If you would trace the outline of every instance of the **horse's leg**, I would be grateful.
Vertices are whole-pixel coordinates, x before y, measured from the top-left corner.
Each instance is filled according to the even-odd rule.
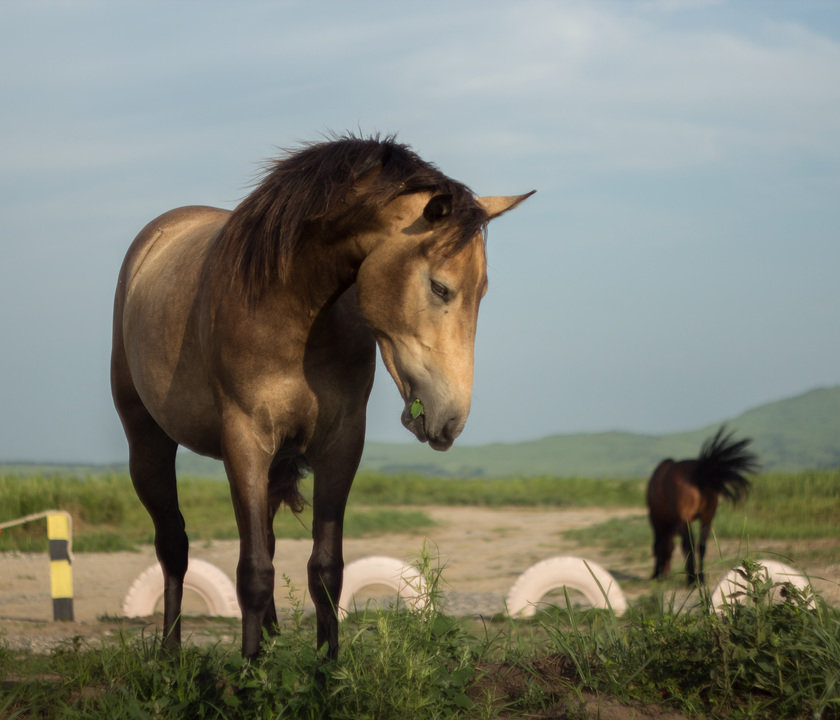
[[[711,523],[702,522],[701,525],[698,543],[695,551],[697,560],[696,563],[696,572],[697,580],[701,583],[705,583],[704,570],[704,559],[706,551],[707,542],[711,527]]]
[[[188,540],[183,517],[179,511],[175,467],[177,444],[166,435],[145,410],[138,407],[132,413],[123,413],[123,420],[129,444],[129,465],[131,478],[138,496],[150,515],[155,528],[155,548],[164,576],[164,642],[167,647],[176,649],[180,644],[180,618],[183,590],[183,582],[188,562]]]
[[[681,529],[682,543],[682,550],[686,558],[686,563],[687,583],[690,585],[694,584],[697,580],[695,556],[696,547],[691,522],[687,521],[683,525]]]
[[[705,580],[704,575],[704,561],[708,539],[718,504],[718,495],[715,493],[707,493],[705,500],[704,506],[700,514],[700,532],[699,541],[696,549],[697,557],[697,578],[702,584]]]
[[[337,608],[342,586],[344,565],[342,542],[344,514],[348,495],[361,457],[364,422],[363,418],[358,426],[362,428],[362,435],[346,439],[344,452],[333,445],[331,456],[312,462],[314,474],[313,521],[313,549],[308,564],[308,586],[316,609],[317,629],[317,648],[327,645],[327,659],[337,658],[338,646],[338,629]]]
[[[674,533],[673,529],[662,530],[661,528],[656,528],[654,542],[653,551],[655,559],[655,565],[652,579],[662,578],[667,577],[670,572],[670,566],[674,543],[673,539]]]
[[[286,458],[275,458],[268,470],[268,505],[269,517],[267,543],[272,564],[275,553],[276,539],[273,530],[273,521],[279,506],[285,502],[295,512],[301,512],[303,505],[297,489],[301,474],[297,462]],[[263,619],[263,629],[272,635],[277,634],[278,630],[277,614],[273,592]]]
[[[272,593],[263,616],[262,627],[269,635],[276,635],[278,632],[278,621],[273,590],[274,584],[272,579]],[[273,520],[280,503],[273,504],[270,499],[269,504],[268,536],[266,540],[270,558],[273,568],[273,563],[275,552],[276,539],[273,530]]]
[[[237,569],[237,594],[242,614],[242,656],[253,659],[259,652],[264,622],[276,622],[273,600],[274,589],[273,534],[268,493],[268,470],[271,458],[252,442],[252,430],[246,419],[241,426],[229,421],[223,433],[224,441],[223,452],[240,539],[240,554]]]

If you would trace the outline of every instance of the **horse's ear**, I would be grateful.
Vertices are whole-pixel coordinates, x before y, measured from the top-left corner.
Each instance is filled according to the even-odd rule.
[[[478,203],[484,210],[487,214],[489,219],[491,220],[514,208],[537,191],[533,190],[523,195],[513,196],[494,196],[480,197],[476,199]]]
[[[423,211],[424,218],[430,223],[434,223],[448,216],[452,213],[453,199],[451,194],[440,194],[432,197],[428,202]]]

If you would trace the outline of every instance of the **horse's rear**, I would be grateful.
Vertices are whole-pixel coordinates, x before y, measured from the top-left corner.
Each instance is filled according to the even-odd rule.
[[[122,266],[115,295],[111,365],[112,394],[128,440],[130,473],[138,495],[155,523],[155,545],[169,591],[165,592],[164,613],[169,644],[179,643],[179,617],[183,579],[187,565],[188,543],[178,505],[174,460],[179,442],[206,454],[219,458],[218,419],[212,409],[212,399],[200,354],[194,312],[206,248],[229,214],[223,211],[199,207],[174,210],[149,223],[131,244]]]
[[[226,211],[205,207],[189,207],[170,211],[150,223],[142,230],[129,248],[120,273],[115,300],[112,357],[112,389],[117,409],[124,423],[147,412],[173,439],[201,453],[220,458],[218,424],[206,366],[202,358],[198,324],[199,295],[208,247],[230,214]]]
[[[669,574],[675,534],[680,534],[689,584],[703,579],[703,563],[708,539],[721,494],[736,503],[749,490],[749,482],[745,475],[758,470],[757,457],[746,449],[751,441],[747,438],[736,442],[723,425],[713,437],[704,442],[698,458],[676,462],[670,459],[664,460],[656,467],[649,482],[646,495],[650,522],[654,532],[653,550],[655,559],[653,578],[663,577]],[[699,536],[695,539],[691,524],[699,519],[700,527]]]
[[[699,517],[704,520],[709,501],[715,499],[706,497],[693,481],[693,473],[697,462],[692,460],[676,461],[667,458],[659,464],[654,471],[649,482],[646,495],[650,522],[654,533],[653,552],[655,560],[653,578],[667,577],[670,571],[675,535],[679,534],[682,539],[682,549],[689,561],[689,569],[690,581],[693,581],[694,570],[693,551],[693,538],[691,532],[691,523]]]
[[[302,343],[296,322],[279,316],[266,323],[264,312],[251,309],[230,293],[225,267],[219,268],[218,237],[231,213],[210,207],[189,207],[170,211],[148,224],[131,244],[121,269],[115,298],[111,376],[113,398],[128,440],[130,471],[135,490],[155,523],[155,548],[165,576],[164,625],[169,646],[180,643],[180,607],[189,546],[178,504],[175,459],[178,445],[226,462],[243,548],[265,547],[268,569],[254,570],[249,556],[240,566],[237,583],[244,616],[250,618],[248,655],[261,635],[260,626],[270,630],[276,623],[273,595],[273,535],[267,523],[283,501],[296,512],[303,508],[297,485],[304,464],[344,479],[332,485],[323,481],[316,487],[317,517],[343,514],[344,501],[363,448],[366,401],[373,382],[375,343],[361,316],[352,286],[314,317],[304,316],[310,325]],[[252,444],[263,466],[246,475],[236,466],[237,456]],[[238,392],[258,399],[245,417],[231,396]],[[334,551],[318,547],[312,557],[316,565],[332,564]],[[251,504],[261,508],[256,519],[246,510]],[[260,605],[259,613],[247,612],[252,605]]]

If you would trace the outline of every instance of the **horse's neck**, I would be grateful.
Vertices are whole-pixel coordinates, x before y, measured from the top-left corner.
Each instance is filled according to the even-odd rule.
[[[364,257],[354,239],[350,239],[327,244],[314,241],[304,245],[289,266],[285,277],[269,292],[268,296],[288,307],[292,306],[301,317],[307,316],[313,318],[324,309],[336,301],[354,282],[358,268]]]

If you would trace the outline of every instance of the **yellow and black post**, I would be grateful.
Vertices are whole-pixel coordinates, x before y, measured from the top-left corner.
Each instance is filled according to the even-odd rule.
[[[47,515],[47,533],[49,544],[51,592],[53,604],[54,620],[74,621],[73,602],[73,584],[70,549],[71,543],[70,516],[63,512],[56,512]]]

